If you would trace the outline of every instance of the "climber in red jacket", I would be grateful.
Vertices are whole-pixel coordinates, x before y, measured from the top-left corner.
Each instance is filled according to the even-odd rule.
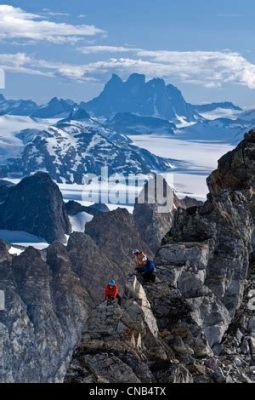
[[[118,300],[118,304],[121,305],[121,296],[120,298],[118,287],[114,279],[111,279],[108,283],[108,284],[105,288],[105,300],[107,300],[107,305],[111,304],[113,301],[113,300],[117,299]]]

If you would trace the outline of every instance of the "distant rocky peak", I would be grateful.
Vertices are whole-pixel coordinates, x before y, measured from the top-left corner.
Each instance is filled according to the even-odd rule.
[[[144,74],[135,73],[130,75],[126,81],[123,81],[118,75],[114,74],[99,96],[86,103],[86,111],[96,116],[112,118],[116,114],[120,112],[127,112],[142,116],[148,116],[162,118],[167,120],[176,121],[176,115],[182,116],[188,120],[193,121],[196,114],[193,109],[192,106],[186,103],[180,91],[173,87],[166,85],[165,80],[157,77],[146,82],[146,78]]]
[[[49,104],[54,105],[52,104],[56,104],[60,102],[62,102],[60,101],[62,100],[57,97],[53,97],[49,102]]]

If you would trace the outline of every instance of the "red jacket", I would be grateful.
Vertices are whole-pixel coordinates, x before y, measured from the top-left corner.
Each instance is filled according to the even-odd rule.
[[[112,287],[108,285],[105,288],[105,299],[109,299],[107,298],[110,297],[116,298],[118,294],[118,286],[116,285]]]

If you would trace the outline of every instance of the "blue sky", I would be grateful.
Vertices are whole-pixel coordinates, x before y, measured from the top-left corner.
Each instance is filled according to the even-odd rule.
[[[16,1],[0,2],[0,67],[6,71],[6,88],[0,92],[8,97],[19,98],[31,98],[42,103],[55,96],[77,100],[87,100],[98,94],[113,72],[117,73],[124,79],[132,72],[145,73],[148,78],[159,76],[179,87],[188,101],[195,103],[230,100],[243,106],[255,105],[255,31],[254,27],[255,13],[255,2],[251,0],[214,0],[210,3],[203,0],[71,0],[52,0]]]

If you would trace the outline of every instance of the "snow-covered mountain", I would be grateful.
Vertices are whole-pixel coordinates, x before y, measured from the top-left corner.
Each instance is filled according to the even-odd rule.
[[[52,178],[61,183],[83,183],[85,174],[91,173],[100,175],[102,166],[107,166],[110,174],[117,173],[121,173],[126,175],[130,173],[140,173],[147,174],[153,171],[165,171],[174,166],[174,162],[169,159],[165,159],[154,155],[148,151],[137,147],[131,144],[129,139],[122,135],[105,128],[96,121],[88,117],[87,113],[78,109],[68,118],[61,120],[56,124],[40,131],[32,129],[24,130],[16,135],[16,138],[23,143],[23,148],[19,156],[7,160],[0,168],[0,175],[16,177],[20,176],[29,175],[39,170],[48,172]]]
[[[65,100],[60,98],[54,97],[47,103],[43,105],[37,105],[34,101],[28,100],[21,100],[7,99],[0,93],[0,115],[30,116],[34,118],[63,118],[68,116],[72,110],[77,104],[71,100]]]
[[[192,138],[200,135],[201,139],[216,141],[220,137],[232,142],[234,137],[241,132],[247,130],[247,124],[239,121],[239,115],[242,111],[241,108],[230,102],[222,102],[198,105],[193,105],[186,102],[180,90],[171,84],[166,84],[163,79],[153,79],[146,82],[145,75],[137,74],[133,74],[124,82],[118,75],[113,74],[111,79],[105,86],[100,95],[94,99],[84,104],[84,106],[88,112],[98,117],[104,117],[108,119],[107,126],[113,128],[119,132],[129,134],[164,134],[170,135],[182,133],[184,137],[187,133]],[[209,122],[218,118],[222,118],[217,122]],[[230,121],[238,119],[235,123]]]
[[[100,174],[102,166],[107,165],[110,174],[117,172],[125,174],[134,173],[142,173],[147,174],[153,171],[165,171],[172,167],[181,165],[185,169],[188,163],[183,166],[183,160],[188,161],[184,146],[178,161],[173,149],[173,140],[163,154],[157,152],[157,138],[164,135],[171,139],[187,141],[189,145],[191,141],[210,142],[224,142],[232,145],[241,140],[243,133],[255,125],[255,111],[243,111],[237,106],[229,102],[194,105],[186,102],[180,90],[161,79],[146,80],[145,75],[133,74],[125,81],[114,74],[100,95],[87,103],[82,102],[78,105],[71,100],[66,100],[55,97],[42,107],[29,100],[7,100],[0,94],[0,177],[18,177],[31,174],[39,170],[48,172],[55,181],[66,183],[83,183],[84,176],[89,173]],[[147,150],[135,146],[132,141],[136,140],[137,146],[141,146],[141,141],[138,143],[134,135],[149,135],[155,140],[155,145]],[[190,145],[187,151],[192,151]]]
[[[188,140],[205,141],[213,142],[215,141],[236,144],[242,139],[245,132],[251,129],[255,126],[255,110],[248,110],[250,111],[237,112],[236,114],[228,115],[225,117],[218,118],[216,113],[213,117],[213,114],[215,111],[211,113],[210,119],[201,119],[191,126],[185,127],[176,131],[176,135],[184,139]]]
[[[230,102],[224,102],[196,105],[192,105],[185,100],[180,90],[171,84],[166,84],[164,80],[157,78],[147,81],[144,74],[132,73],[125,82],[115,73],[106,84],[99,96],[88,102],[81,102],[79,105],[71,100],[66,100],[55,97],[46,104],[40,106],[29,100],[7,100],[0,94],[0,115],[19,115],[30,116],[33,120],[54,118],[59,119],[67,118],[72,112],[85,113],[98,119],[99,117],[104,126],[112,131],[129,134],[155,134],[174,135],[180,129],[185,128],[185,131],[191,128],[191,134],[196,130],[197,132],[208,127],[208,131],[202,134],[210,140],[216,140],[211,133],[211,128],[214,124],[203,122],[221,118],[233,120],[240,119],[241,108]],[[220,121],[224,129],[232,129],[227,121]],[[72,117],[73,120],[81,118],[77,115]],[[236,134],[236,129],[234,128],[232,137]],[[245,124],[243,130],[247,129]]]
[[[251,124],[240,119],[233,120],[226,118],[218,118],[213,120],[202,120],[196,123],[195,125],[184,128],[179,131],[179,137],[183,139],[190,140],[214,142],[222,142],[235,144],[241,140],[245,132]]]
[[[1,93],[0,95],[0,115],[8,115],[27,116],[33,114],[34,112],[37,108],[38,107],[36,103],[30,100],[7,100]]]

